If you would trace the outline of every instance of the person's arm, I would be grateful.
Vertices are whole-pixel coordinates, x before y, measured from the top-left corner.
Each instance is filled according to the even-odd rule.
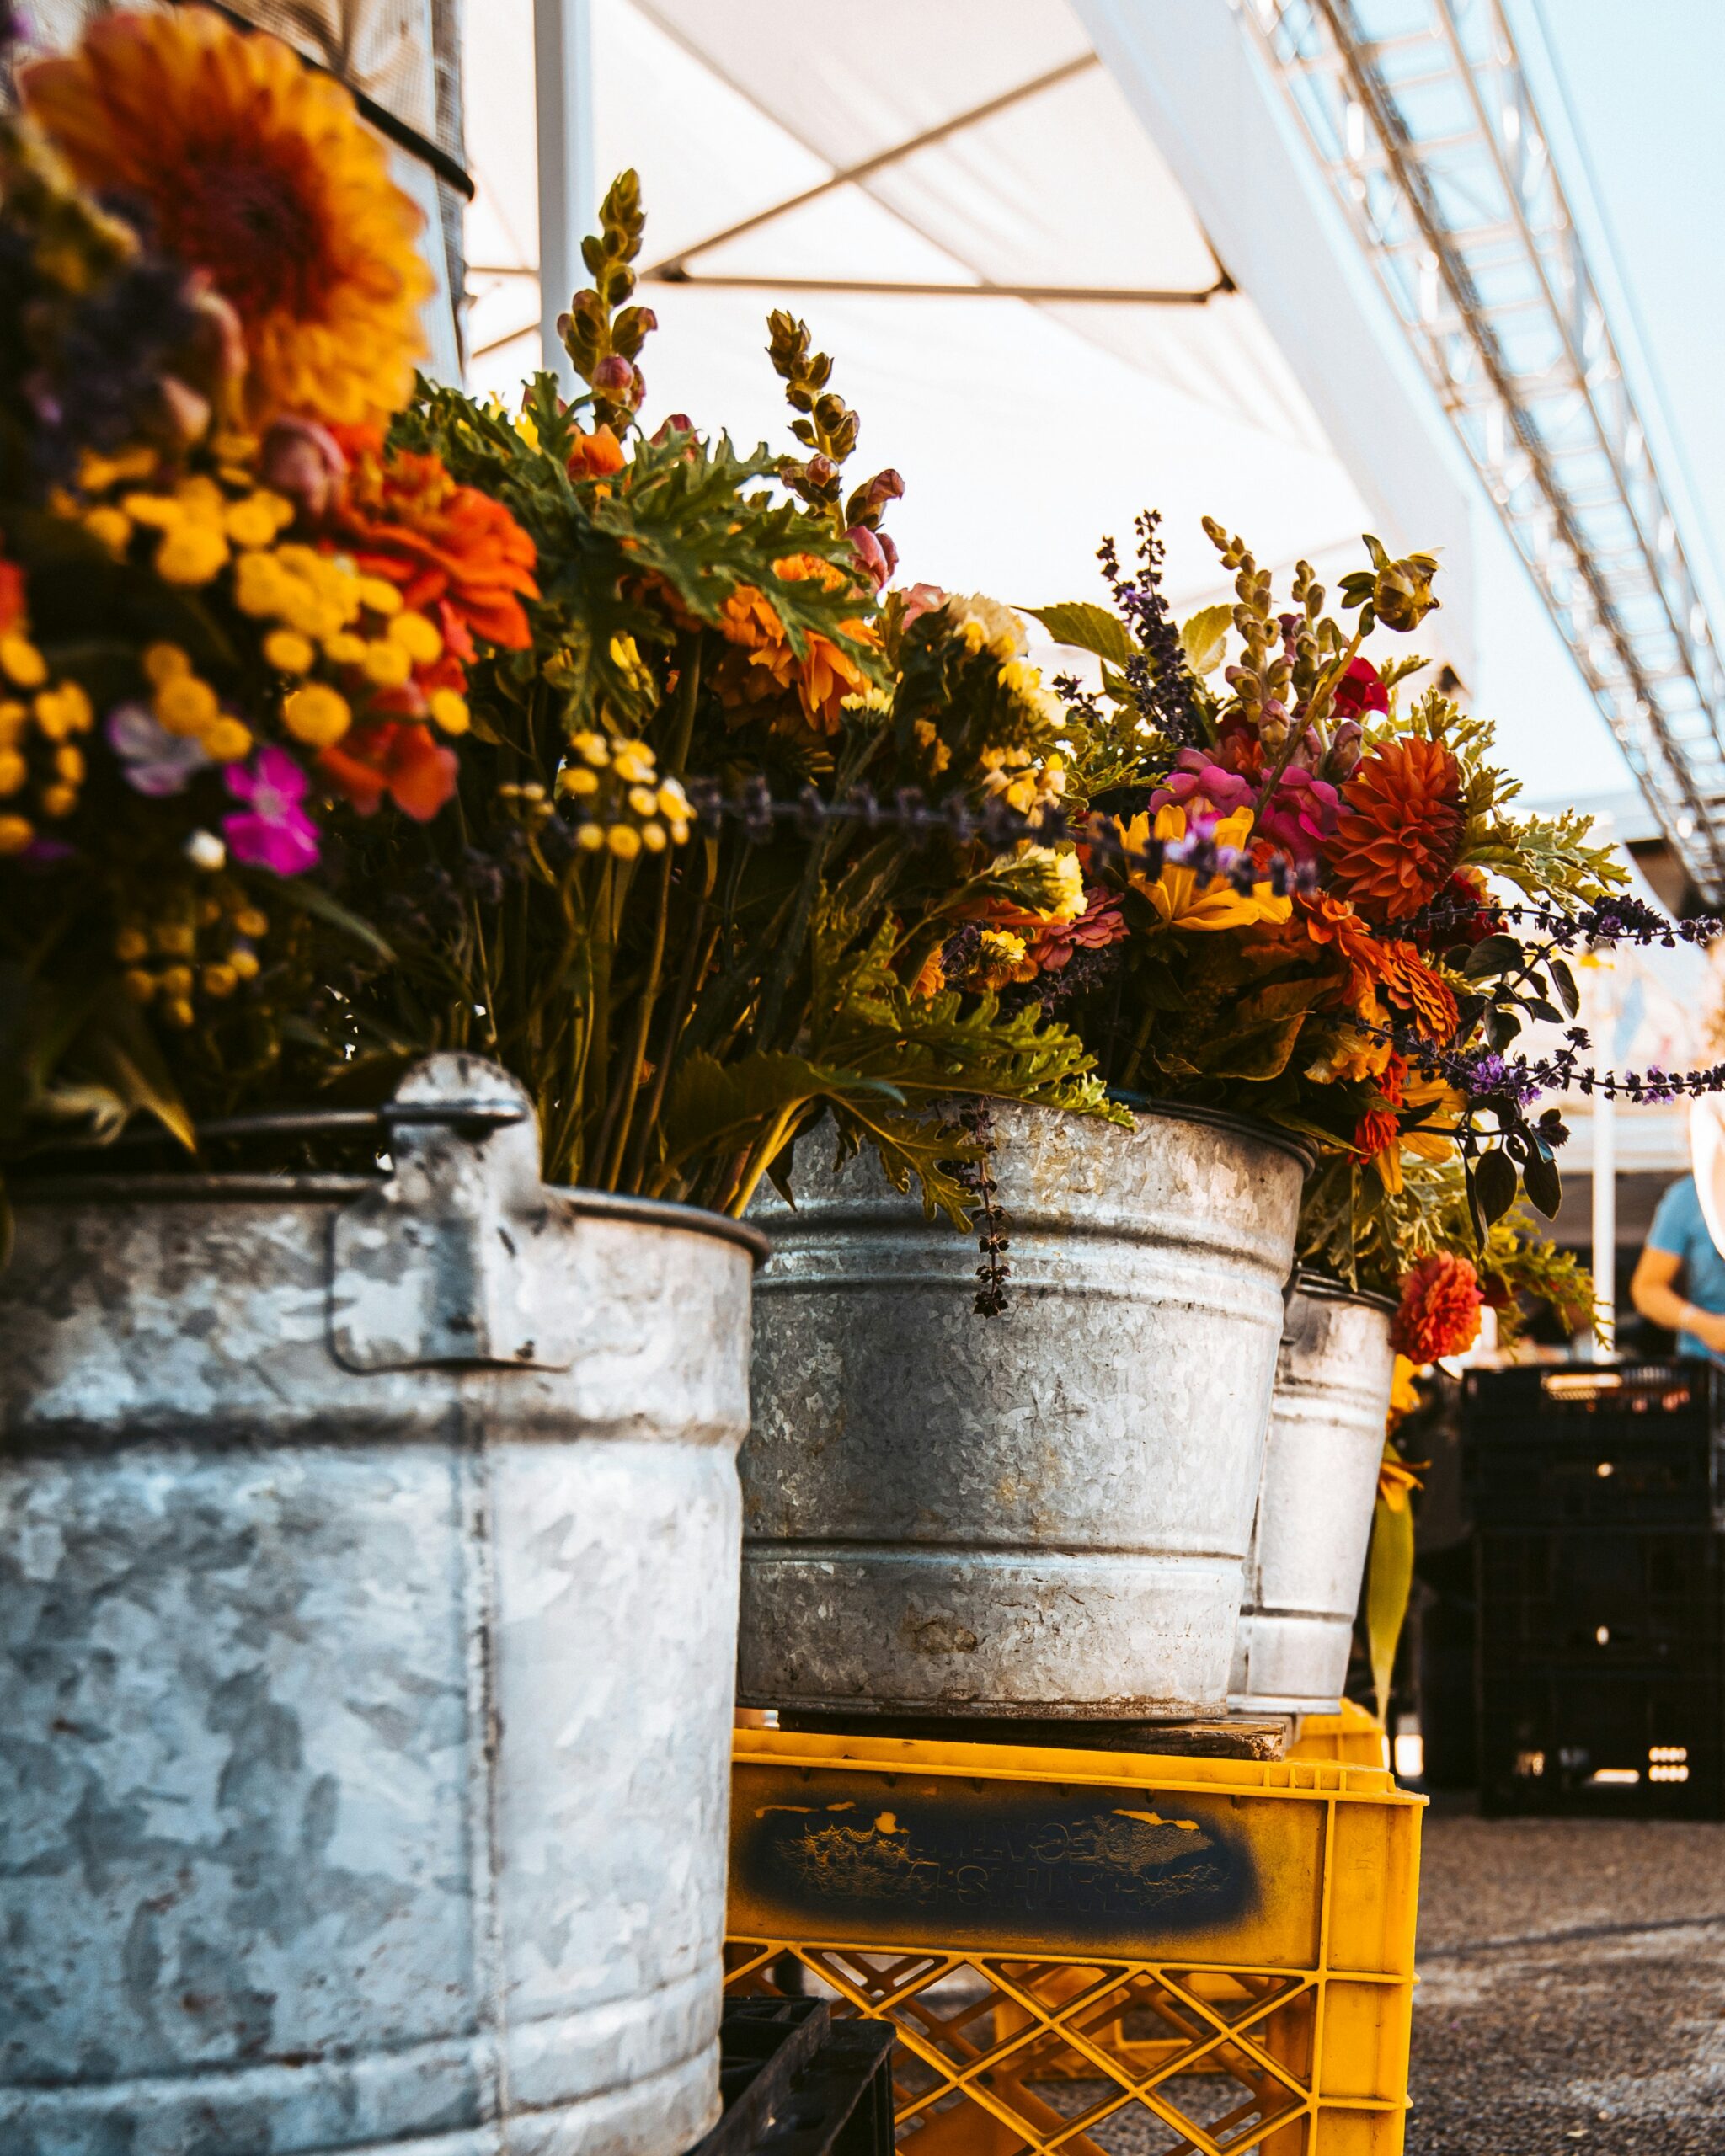
[[[1638,1312],[1667,1331],[1689,1332],[1714,1353],[1725,1353],[1725,1317],[1706,1311],[1687,1301],[1677,1290],[1677,1282],[1684,1266],[1680,1256],[1648,1246],[1641,1254],[1631,1285],[1631,1299]]]

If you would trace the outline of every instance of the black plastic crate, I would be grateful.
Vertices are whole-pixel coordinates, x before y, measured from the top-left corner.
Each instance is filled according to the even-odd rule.
[[[1720,1432],[1718,1372],[1705,1360],[1684,1360],[1601,1366],[1564,1365],[1467,1373],[1464,1387],[1464,1471],[1475,1524],[1491,1529],[1566,1525],[1725,1526],[1725,1434]]]
[[[807,1998],[727,1998],[720,2028],[722,2117],[687,2156],[893,2156],[894,2101],[891,2081],[892,2024],[879,2020],[834,2019],[825,2002]]]
[[[1591,1673],[1635,1668],[1705,1677],[1725,1667],[1725,1539],[1711,1529],[1577,1527],[1509,1533],[1479,1530],[1475,1536],[1475,1578],[1480,1668],[1485,1678],[1528,1668],[1566,1669],[1583,1683]]]
[[[1525,1672],[1484,1678],[1479,1690],[1477,1736],[1482,1810],[1492,1817],[1517,1813],[1714,1819],[1725,1817],[1725,1684],[1717,1674],[1704,1679],[1663,1673],[1614,1671],[1581,1684],[1573,1671]]]

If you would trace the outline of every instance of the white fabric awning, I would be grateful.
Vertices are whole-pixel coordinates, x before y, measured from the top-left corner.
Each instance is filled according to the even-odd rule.
[[[907,574],[1028,603],[1097,594],[1094,548],[1104,531],[1127,543],[1140,507],[1163,510],[1173,596],[1183,604],[1215,595],[1222,581],[1198,520],[1208,511],[1241,531],[1266,562],[1338,564],[1370,524],[1398,544],[1448,541],[1466,570],[1466,534],[1397,528],[1394,510],[1357,483],[1252,296],[1237,290],[1176,176],[1065,0],[890,0],[812,11],[786,0],[593,0],[593,116],[600,187],[627,163],[640,171],[649,226],[644,263],[685,281],[644,280],[661,327],[644,353],[649,420],[672,410],[788,448],[786,408],[764,355],[766,311],[782,305],[804,317],[863,422],[859,468],[898,467],[908,490],[889,520]],[[538,359],[531,0],[491,0],[469,19],[465,61],[468,145],[480,191],[469,221],[471,383],[511,399]],[[1464,646],[1469,609],[1451,616]]]

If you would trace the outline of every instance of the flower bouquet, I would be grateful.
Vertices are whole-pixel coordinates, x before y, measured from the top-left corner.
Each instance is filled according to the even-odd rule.
[[[373,1105],[428,1051],[478,1050],[525,1083],[540,1121],[547,1177],[740,1210],[803,1122],[825,1112],[962,1218],[964,1134],[928,1125],[929,1102],[991,1093],[1100,1108],[1085,1051],[1041,1014],[918,985],[940,919],[989,894],[1041,902],[1045,861],[978,870],[951,834],[912,846],[877,808],[909,775],[889,707],[900,648],[932,595],[879,592],[891,570],[881,514],[902,488],[895,472],[842,486],[859,428],[798,324],[775,317],[771,345],[809,455],[741,454],[676,418],[649,440],[636,424],[649,311],[628,303],[643,227],[633,174],[611,189],[567,332],[590,392],[568,408],[541,376],[516,419],[426,386],[408,406],[425,276],[414,248],[415,217],[341,92],[273,40],[195,13],[104,20],[75,55],[23,71],[24,114],[3,134],[9,352],[0,382],[0,1161],[116,1136],[140,1114],[186,1145],[196,1125],[261,1110]],[[975,703],[975,751],[949,774],[976,806],[1044,782],[1029,747],[1049,712],[965,664],[980,630],[946,616],[917,645]],[[344,1158],[341,1143],[300,1139],[301,1162]]]

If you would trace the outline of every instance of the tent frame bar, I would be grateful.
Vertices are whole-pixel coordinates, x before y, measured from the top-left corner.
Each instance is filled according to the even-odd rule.
[[[642,273],[649,279],[675,278],[691,258],[744,236],[846,185],[856,184],[972,125],[979,124],[1101,64],[1095,52],[1087,52],[852,164],[835,170],[827,178],[662,259]]]

